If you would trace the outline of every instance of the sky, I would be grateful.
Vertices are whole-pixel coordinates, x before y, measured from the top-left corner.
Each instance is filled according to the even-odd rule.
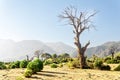
[[[81,43],[83,44],[90,40],[91,42],[91,47],[94,46],[100,45],[106,42],[111,41],[119,41],[120,39],[119,35],[120,29],[120,0],[0,0],[0,39],[11,39],[15,41],[28,40],[39,40],[43,42],[63,42],[69,45],[74,46],[73,40],[74,35],[72,31],[73,27],[68,25],[63,25],[67,23],[64,21],[60,21],[58,15],[62,13],[63,10],[67,7],[71,5],[75,7],[80,11],[93,11],[95,10],[99,12],[92,18],[92,19],[94,26],[95,24],[96,29],[92,29],[89,31],[84,32],[81,37]]]

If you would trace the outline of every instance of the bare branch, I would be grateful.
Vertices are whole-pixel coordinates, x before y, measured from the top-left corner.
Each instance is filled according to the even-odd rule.
[[[88,42],[85,46],[86,49],[90,44],[90,41],[88,41]]]
[[[90,42],[89,40],[87,44],[86,42],[86,45],[81,49],[85,52],[87,48],[90,44]]]
[[[83,23],[90,20],[90,18],[97,14],[97,12],[95,12],[93,13],[86,18],[82,21]]]

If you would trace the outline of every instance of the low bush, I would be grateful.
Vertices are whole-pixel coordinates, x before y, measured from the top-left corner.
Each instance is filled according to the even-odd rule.
[[[80,65],[78,60],[73,60],[75,61],[69,61],[67,65],[68,65],[69,68],[78,68]]]
[[[101,68],[101,70],[111,70],[111,67],[108,65],[102,65]]]
[[[57,68],[58,67],[57,64],[53,63],[52,65],[51,63],[51,68]]]
[[[62,58],[60,62],[64,63],[68,62],[68,59],[67,58],[63,58],[63,60]]]
[[[94,69],[94,64],[92,62],[88,62],[87,65],[89,68],[90,69]]]
[[[37,72],[41,71],[42,69],[43,71],[43,63],[40,59],[36,58],[36,59],[32,61],[35,62],[37,65],[38,71]]]
[[[116,71],[120,71],[120,65],[119,65],[113,70]]]
[[[14,61],[15,68],[20,68],[20,61],[16,61],[15,63]]]
[[[44,61],[44,65],[48,65],[53,63],[52,59],[48,59]]]
[[[38,67],[36,63],[34,62],[29,62],[28,66],[27,64],[27,69],[32,70],[32,72],[34,75],[37,71],[38,73]]]
[[[61,62],[59,65],[60,68],[64,66],[63,65]]]
[[[7,68],[5,64],[2,62],[0,62],[0,69],[6,69]]]
[[[0,62],[0,65],[5,64],[2,62]]]
[[[20,68],[26,68],[28,64],[28,61],[24,60],[20,62]]]
[[[16,68],[16,64],[15,66],[14,62],[11,62],[8,67],[9,69],[13,69]]]
[[[102,60],[96,60],[94,63],[94,68],[99,69],[101,69],[102,64],[103,64]]]
[[[36,59],[31,62],[29,62],[28,66],[27,64],[27,69],[33,70],[31,71],[34,73],[41,71],[43,68],[43,62],[40,60],[38,59]]]
[[[26,69],[24,73],[24,76],[28,78],[30,78],[31,77],[33,72],[31,71],[33,70],[27,69]]]
[[[118,56],[116,56],[115,59],[120,60],[120,55]]]
[[[107,60],[106,63],[109,64],[115,64],[120,63],[116,60],[118,59],[110,59],[112,60]]]
[[[11,62],[8,66],[9,69],[19,68],[20,64],[20,61],[15,61],[17,62]]]
[[[104,60],[104,62],[106,62],[112,59],[110,58],[112,57],[106,57]]]

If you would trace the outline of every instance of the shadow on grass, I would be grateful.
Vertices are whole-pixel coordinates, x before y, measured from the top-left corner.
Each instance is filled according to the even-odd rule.
[[[41,77],[33,76],[29,78],[36,79],[43,79]]]
[[[53,74],[49,74],[41,73],[37,73],[37,75],[45,76],[52,77],[57,77],[57,76]]]
[[[56,72],[48,71],[42,71],[40,72],[47,73],[58,74],[68,74],[66,73],[60,72]]]
[[[42,72],[38,72],[36,75],[44,76],[51,77],[57,77],[56,73],[57,74],[68,74],[66,73],[58,72],[46,71],[40,71]],[[35,77],[34,76],[34,78],[35,78]]]

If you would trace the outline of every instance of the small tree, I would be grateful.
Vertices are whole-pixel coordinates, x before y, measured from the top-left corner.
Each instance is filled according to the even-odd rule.
[[[34,54],[38,59],[40,56],[43,52],[43,50],[36,50],[34,53]]]
[[[42,55],[41,53],[41,57],[45,59],[47,59],[52,58],[51,54],[47,53],[43,53]]]
[[[29,57],[30,56],[26,55],[26,60],[29,61]]]
[[[63,19],[68,20],[68,24],[72,26],[73,28],[73,33],[75,34],[74,41],[75,46],[76,44],[78,54],[78,58],[80,61],[80,68],[84,68],[86,65],[85,56],[84,55],[86,50],[90,43],[90,41],[87,42],[89,43],[87,43],[83,46],[81,45],[80,36],[81,34],[87,30],[88,30],[92,27],[94,26],[91,24],[91,19],[90,21],[91,17],[92,17],[97,13],[95,12],[94,12],[90,14],[83,12],[76,11],[78,10],[74,7],[70,6],[70,7],[65,8],[62,14],[58,16],[61,18],[59,19]]]
[[[112,46],[110,49],[110,53],[112,57],[113,60],[114,58],[115,48]]]
[[[52,54],[53,63],[54,62],[56,62],[58,57],[58,55],[56,54]]]
[[[64,58],[70,58],[70,55],[67,53],[63,53],[62,56]]]
[[[57,58],[57,54],[53,54],[52,57],[53,59]]]

